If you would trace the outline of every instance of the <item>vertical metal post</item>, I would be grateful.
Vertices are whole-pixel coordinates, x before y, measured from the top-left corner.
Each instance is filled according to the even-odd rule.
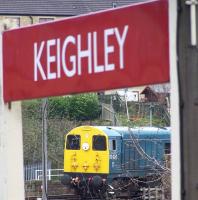
[[[197,44],[197,38],[196,23],[196,7],[198,3],[198,1],[196,0],[186,0],[186,5],[190,5],[190,24],[191,28],[190,26],[191,30],[191,44],[192,46],[196,46]]]
[[[42,101],[42,173],[42,200],[47,200],[47,104],[48,106],[47,98],[44,98]]]
[[[150,123],[149,124],[151,128],[152,126],[152,120],[153,110],[153,106],[154,105],[150,104],[150,109],[149,107],[150,113],[149,111],[150,115],[149,113],[150,117],[149,116],[150,119]]]
[[[125,89],[125,102],[126,106],[127,116],[128,122],[129,120],[129,114],[128,110],[127,97],[127,89]]]

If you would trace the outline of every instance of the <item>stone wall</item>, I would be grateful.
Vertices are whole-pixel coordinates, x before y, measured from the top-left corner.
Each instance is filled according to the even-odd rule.
[[[51,21],[56,20],[61,18],[62,17],[45,16],[0,16],[0,26],[3,27],[4,27],[3,30],[6,29],[10,29],[20,27],[28,26],[34,24],[36,24],[47,21]],[[2,30],[2,28],[0,29]]]

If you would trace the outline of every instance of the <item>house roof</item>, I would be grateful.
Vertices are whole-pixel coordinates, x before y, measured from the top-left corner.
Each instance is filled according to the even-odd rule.
[[[152,90],[152,88],[148,86],[147,86],[142,90],[141,94],[148,94],[149,93],[154,95],[157,96],[154,90]]]
[[[28,15],[49,16],[72,16],[102,10],[114,7],[117,7],[139,2],[145,2],[149,0],[0,0],[0,15]]]

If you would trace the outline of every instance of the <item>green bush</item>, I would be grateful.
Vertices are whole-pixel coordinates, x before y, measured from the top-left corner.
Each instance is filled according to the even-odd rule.
[[[98,97],[97,95],[93,93],[88,93],[90,94],[84,94],[74,95],[70,97],[69,104],[68,112],[69,114],[69,118],[75,120],[81,121],[88,120],[92,120],[98,118],[101,112],[101,108],[99,102]]]
[[[61,97],[52,97],[48,99],[48,109],[47,107],[48,114],[48,118],[52,119],[55,118],[69,118],[69,120],[77,120],[81,121],[88,120],[93,120],[99,117],[101,110],[97,94],[93,93],[85,93],[87,94],[82,94],[69,96]],[[23,102],[23,114],[27,117],[33,119],[41,119],[42,101],[43,100],[30,100],[32,101],[27,101]]]
[[[67,118],[68,116],[68,110],[70,109],[68,109],[70,105],[69,106],[70,101],[69,96],[64,96],[66,97],[53,97],[49,98],[48,103],[48,118]]]

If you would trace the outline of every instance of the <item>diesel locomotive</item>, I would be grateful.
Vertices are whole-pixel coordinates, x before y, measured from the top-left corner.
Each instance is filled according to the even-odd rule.
[[[87,196],[96,196],[102,199],[110,198],[110,196],[116,197],[123,196],[138,196],[140,192],[140,187],[151,185],[159,184],[163,173],[171,170],[165,167],[165,156],[170,154],[170,128],[142,127],[135,128],[123,127],[91,126],[81,126],[71,130],[65,137],[64,160],[64,175],[62,179],[62,183],[74,189],[86,199]]]

